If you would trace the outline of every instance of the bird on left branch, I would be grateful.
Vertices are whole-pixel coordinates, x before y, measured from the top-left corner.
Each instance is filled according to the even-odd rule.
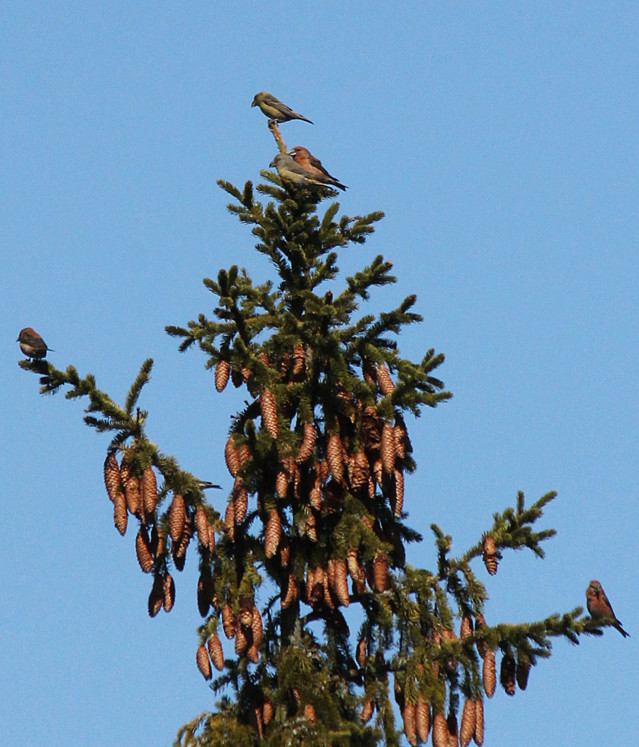
[[[305,121],[312,124],[314,123],[305,117],[294,111],[271,94],[263,91],[256,94],[252,102],[251,107],[258,106],[264,115],[273,121],[280,123],[296,119]]]
[[[28,327],[21,330],[17,339],[22,353],[29,358],[36,359],[42,359],[46,357],[47,351],[55,352],[48,347],[40,335],[32,327]]]

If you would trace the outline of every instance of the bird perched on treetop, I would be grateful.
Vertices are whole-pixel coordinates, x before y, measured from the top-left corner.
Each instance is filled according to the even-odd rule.
[[[31,328],[28,327],[21,330],[17,339],[19,343],[22,353],[29,358],[40,359],[45,358],[48,350],[53,351],[46,344],[40,335]]]
[[[305,117],[297,113],[266,91],[255,94],[251,107],[257,106],[261,109],[262,113],[270,119],[279,123],[296,119],[302,120],[312,124],[314,123]]]
[[[312,178],[310,174],[289,155],[282,153],[278,153],[270,164],[271,167],[276,167],[279,176],[283,179],[289,181],[298,186],[324,186],[324,184]]]
[[[327,184],[343,190],[348,188],[341,183],[329,173],[322,165],[321,161],[310,153],[306,147],[299,146],[292,148],[289,154],[299,165],[306,170],[311,177]]]
[[[602,619],[607,618],[614,622],[614,627],[625,637],[630,636],[622,627],[621,622],[617,619],[610,603],[601,585],[598,581],[594,580],[590,582],[586,592],[588,612],[593,619]]]

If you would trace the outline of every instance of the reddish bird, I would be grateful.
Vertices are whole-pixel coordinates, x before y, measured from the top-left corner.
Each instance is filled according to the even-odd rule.
[[[621,622],[617,619],[610,603],[601,585],[598,581],[594,580],[590,582],[586,592],[588,612],[593,619],[608,619],[614,622],[614,627],[625,637],[630,636],[622,627]]]
[[[348,189],[329,173],[322,165],[321,161],[312,155],[307,148],[300,146],[295,146],[288,154],[316,180],[343,190]]]
[[[47,351],[52,351],[46,344],[40,335],[31,328],[28,327],[21,330],[17,339],[19,343],[22,353],[29,358],[40,359],[45,358]]]

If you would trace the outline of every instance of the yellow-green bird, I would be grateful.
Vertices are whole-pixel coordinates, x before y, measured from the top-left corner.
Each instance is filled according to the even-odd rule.
[[[261,109],[262,113],[270,119],[280,123],[296,119],[302,120],[312,124],[312,121],[294,111],[268,92],[260,92],[255,95],[251,105],[253,107],[257,106]]]
[[[312,178],[310,174],[293,159],[290,155],[279,153],[270,164],[271,167],[275,167],[281,179],[288,181],[298,186],[326,186]]]

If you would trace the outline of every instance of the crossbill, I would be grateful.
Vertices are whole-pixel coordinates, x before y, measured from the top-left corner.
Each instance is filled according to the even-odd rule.
[[[258,106],[266,117],[279,123],[296,119],[302,120],[312,124],[314,123],[305,117],[297,113],[266,91],[255,94],[251,107]]]
[[[40,335],[31,328],[28,327],[21,330],[17,339],[19,343],[22,353],[29,358],[38,359],[45,358],[47,351],[52,351],[46,344]]]
[[[288,153],[310,176],[319,181],[343,190],[348,188],[327,172],[320,160],[312,155],[307,148],[300,146],[296,146]]]
[[[617,619],[610,603],[601,585],[598,581],[594,580],[590,582],[586,591],[587,603],[587,608],[589,613],[593,619],[608,619],[614,622],[614,627],[625,637],[630,636],[622,627],[621,622]]]
[[[284,180],[291,182],[298,186],[324,186],[323,183],[316,180],[288,154],[278,153],[269,165],[276,168],[280,177]]]

